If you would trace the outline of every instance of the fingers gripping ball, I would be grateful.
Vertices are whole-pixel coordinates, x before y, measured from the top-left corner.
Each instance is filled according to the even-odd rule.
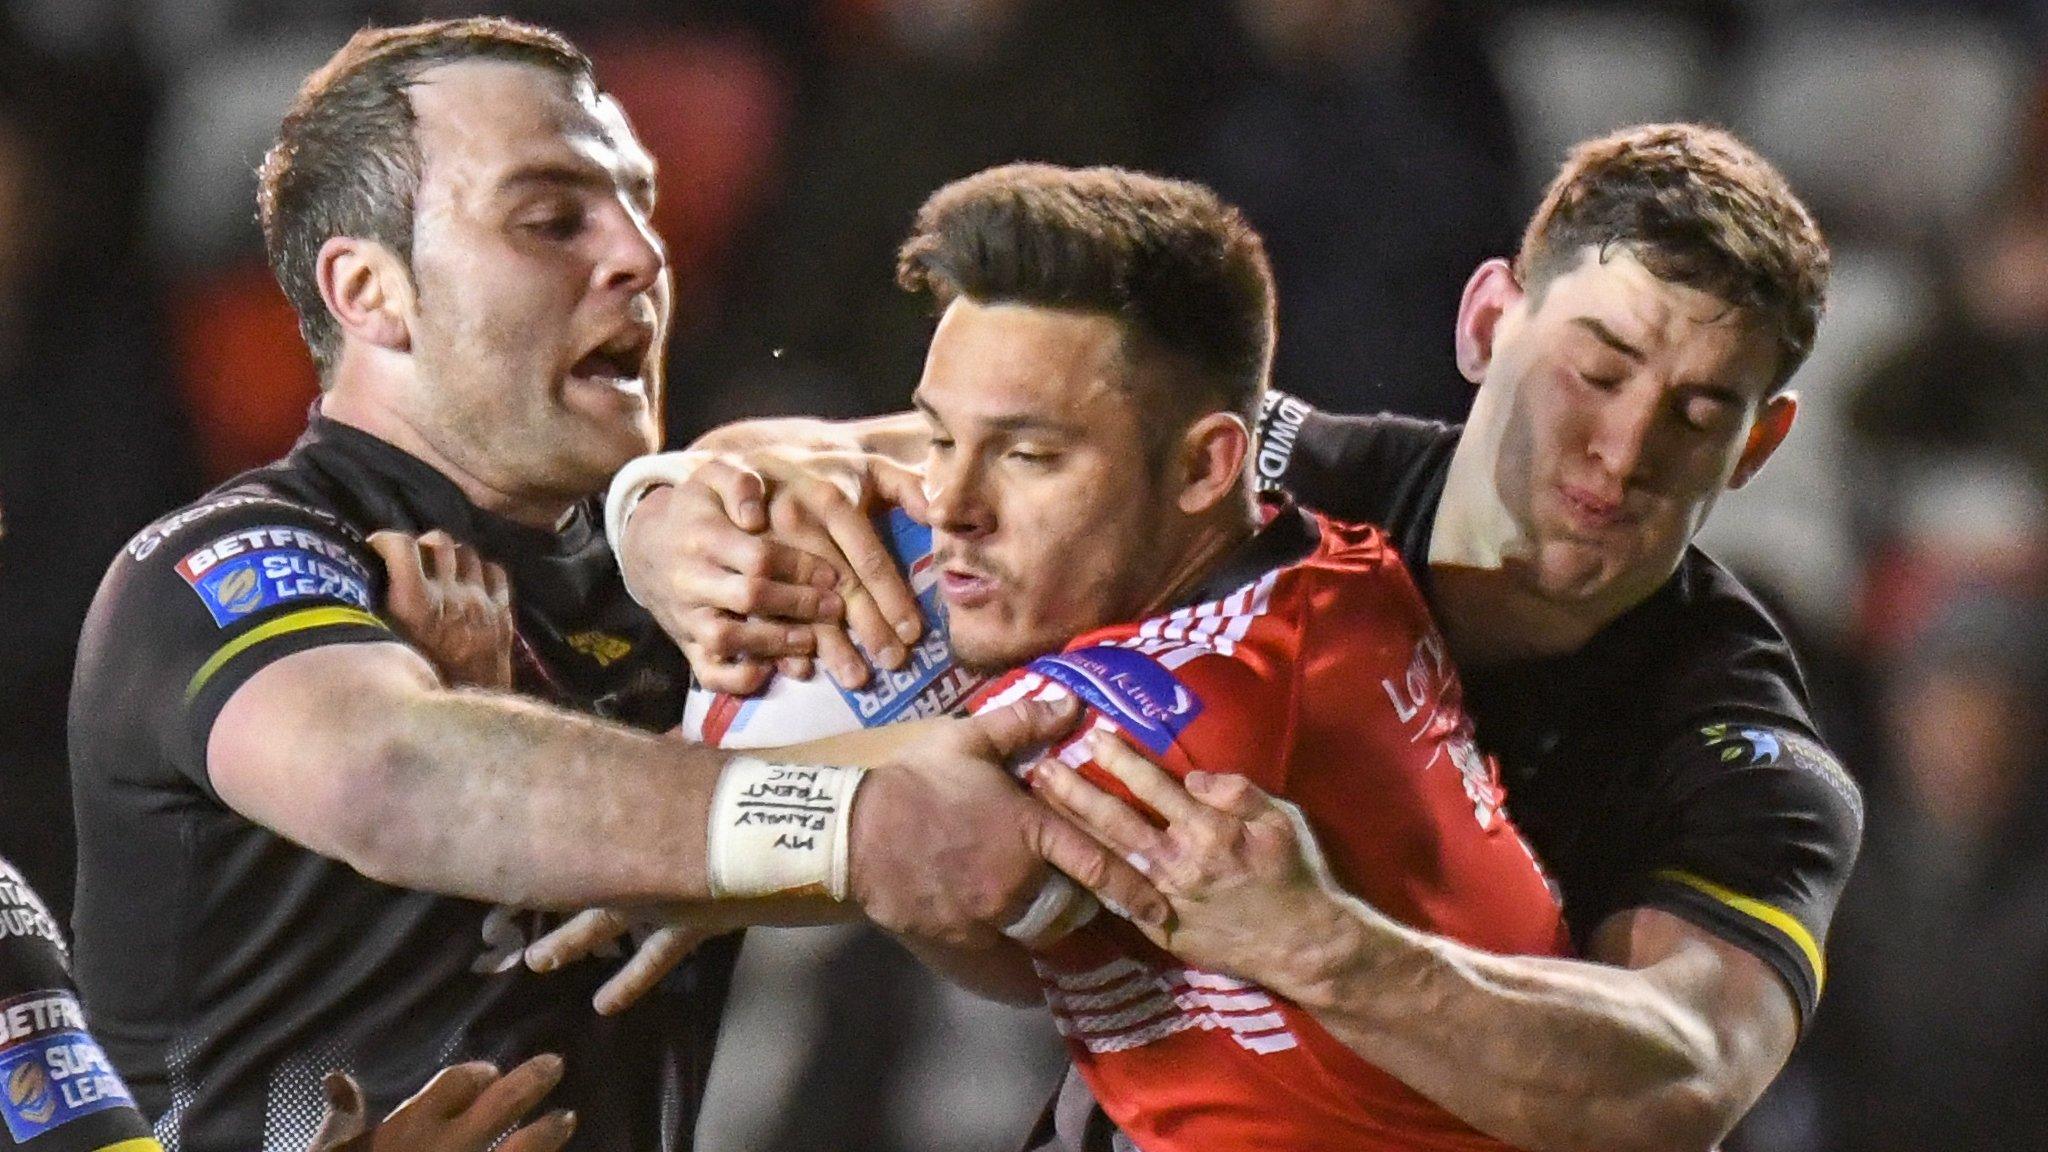
[[[803,680],[777,674],[762,691],[745,697],[693,687],[686,701],[683,730],[690,739],[717,747],[743,749],[783,746],[957,711],[982,680],[956,663],[949,645],[932,552],[932,531],[896,508],[877,519],[892,553],[916,596],[926,625],[923,638],[902,670],[876,670],[866,685],[856,689],[843,689],[822,675]]]
[[[801,679],[777,674],[761,692],[746,697],[693,687],[686,702],[682,729],[689,738],[712,746],[739,750],[786,746],[885,725],[958,712],[985,679],[958,665],[951,650],[932,557],[932,532],[898,508],[877,519],[890,550],[917,599],[925,623],[924,636],[901,671],[878,670],[864,687],[846,690],[824,676]],[[1004,931],[1027,945],[1051,942],[1089,920],[1098,906],[1092,896],[1064,876],[1054,872],[1021,916]],[[844,884],[843,838],[833,844],[841,854],[840,870],[825,869],[839,884]],[[734,860],[752,861],[754,852],[736,852]],[[816,861],[804,865],[806,877],[815,877]],[[788,875],[779,875],[762,883],[788,883]]]

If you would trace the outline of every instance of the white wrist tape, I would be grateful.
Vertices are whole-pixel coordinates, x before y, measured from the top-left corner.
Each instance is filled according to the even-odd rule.
[[[604,511],[605,534],[609,544],[624,570],[623,558],[619,552],[627,524],[633,511],[652,488],[663,485],[680,485],[688,481],[702,465],[712,458],[707,453],[684,451],[662,453],[639,457],[629,462],[616,473],[607,492]],[[627,590],[637,603],[640,599],[628,583]]]
[[[1090,921],[1101,906],[1095,898],[1062,873],[1054,872],[1047,878],[1031,904],[1018,919],[1003,929],[1004,936],[1036,948],[1050,945]]]
[[[783,895],[826,895],[837,901],[847,899],[850,823],[854,796],[866,770],[831,766],[775,764],[751,757],[737,757],[724,766],[713,795],[707,841],[708,881],[713,898],[744,898]]]

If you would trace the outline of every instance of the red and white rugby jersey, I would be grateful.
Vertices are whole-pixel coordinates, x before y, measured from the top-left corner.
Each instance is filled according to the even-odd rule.
[[[1179,777],[1193,770],[1239,774],[1302,808],[1342,886],[1406,924],[1496,953],[1565,955],[1570,947],[1558,903],[1535,859],[1505,814],[1495,766],[1476,748],[1456,672],[1409,573],[1380,530],[1316,519],[1317,540],[1231,593],[1140,623],[1097,630],[987,686],[974,706],[977,711],[1032,697],[1078,696],[1091,707],[1096,726],[1112,727]],[[1036,958],[1049,1004],[1077,1067],[1110,1117],[1143,1152],[1297,1149],[1497,1149],[1504,1148],[1345,1048],[1303,1010],[1255,985],[1183,965],[1119,919],[1102,916]],[[1053,751],[1095,781],[1127,796],[1074,737]],[[1264,532],[1306,535],[1307,523],[1287,510]]]

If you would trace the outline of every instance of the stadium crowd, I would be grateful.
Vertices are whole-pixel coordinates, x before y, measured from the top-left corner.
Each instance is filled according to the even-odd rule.
[[[1331,410],[1461,419],[1471,398],[1450,371],[1449,317],[1475,264],[1509,252],[1566,144],[1626,123],[1677,116],[1726,123],[1777,163],[1813,207],[1836,252],[1830,312],[1796,387],[1806,413],[1777,464],[1724,505],[1701,542],[1771,601],[1796,640],[1820,726],[1870,800],[1864,853],[1829,940],[1827,994],[1791,1065],[1727,1144],[1732,1152],[1870,1152],[1898,1148],[2048,1148],[2048,817],[2048,50],[2048,15],[2029,3],[1457,3],[1450,0],[1194,0],[1181,6],[1060,0],[829,0],[453,4],[26,1],[7,6],[0,83],[0,469],[0,613],[10,632],[0,651],[0,850],[67,920],[74,858],[65,718],[81,622],[107,564],[137,529],[228,477],[281,455],[305,428],[316,372],[261,249],[253,173],[295,88],[355,27],[486,10],[549,23],[586,48],[660,167],[655,217],[677,282],[666,419],[672,444],[741,416],[854,416],[898,410],[923,361],[930,310],[893,286],[893,254],[920,202],[945,182],[1011,159],[1128,166],[1198,180],[1241,208],[1265,238],[1280,289],[1275,385]],[[701,1131],[707,1148],[904,1150],[1014,1147],[1059,1078],[1062,1050],[1043,1015],[983,1004],[937,982],[873,929],[757,930],[743,960]]]

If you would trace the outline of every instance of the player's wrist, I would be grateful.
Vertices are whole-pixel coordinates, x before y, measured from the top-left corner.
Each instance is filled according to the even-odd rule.
[[[774,763],[743,755],[727,762],[713,791],[706,842],[706,880],[713,899],[741,899],[780,896],[823,896],[842,901],[850,897],[851,818],[866,769],[825,765]]]
[[[1422,958],[1420,935],[1406,929],[1356,899],[1339,893],[1322,892],[1306,904],[1295,920],[1286,946],[1277,951],[1276,971],[1260,982],[1311,1012],[1355,1008],[1360,1002],[1387,1003],[1377,992],[1402,981],[1397,974],[1402,964]]]
[[[607,490],[604,506],[604,521],[606,538],[619,561],[623,575],[626,565],[624,543],[634,513],[648,496],[658,488],[679,486],[688,482],[701,466],[715,458],[715,453],[693,450],[651,454],[631,460],[615,474]],[[628,580],[627,592],[638,602],[639,598]]]

